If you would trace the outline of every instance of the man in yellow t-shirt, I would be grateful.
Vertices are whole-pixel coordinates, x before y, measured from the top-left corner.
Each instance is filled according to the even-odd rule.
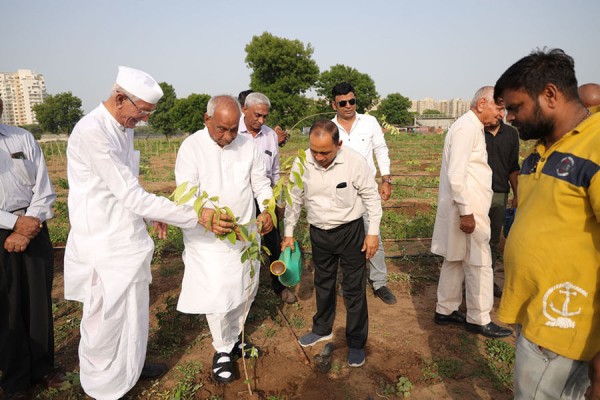
[[[516,399],[583,399],[587,389],[586,399],[600,399],[600,275],[600,114],[591,114],[579,100],[573,59],[558,48],[547,51],[536,51],[516,62],[500,77],[495,86],[495,98],[505,102],[508,121],[518,128],[522,140],[538,139],[533,151],[524,161],[518,178],[519,210],[506,243],[504,261],[506,279],[498,317],[503,322],[517,324],[518,332],[515,357],[514,386]]]

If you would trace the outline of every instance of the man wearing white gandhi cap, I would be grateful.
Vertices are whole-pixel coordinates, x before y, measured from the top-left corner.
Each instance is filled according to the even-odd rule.
[[[144,191],[138,182],[139,164],[139,152],[133,149],[133,129],[139,121],[147,121],[163,93],[156,81],[144,72],[129,67],[119,67],[119,72],[110,97],[78,122],[69,138],[67,151],[69,191],[68,202],[71,230],[67,241],[64,266],[65,298],[82,302],[81,337],[79,348],[81,386],[89,396],[102,400],[112,400],[120,398],[134,386],[139,378],[156,378],[167,372],[164,364],[144,364],[148,337],[150,265],[154,247],[144,220],[153,221],[160,238],[166,235],[166,223],[185,228],[194,227],[198,222],[198,216],[191,206],[178,206],[167,199]]]

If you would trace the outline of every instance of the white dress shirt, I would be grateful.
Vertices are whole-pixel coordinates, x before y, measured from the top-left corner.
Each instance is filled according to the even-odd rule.
[[[0,124],[0,229],[13,229],[18,216],[10,213],[17,210],[27,209],[25,215],[38,218],[42,222],[52,217],[52,205],[56,197],[53,187],[49,178],[43,154],[37,142],[31,133],[21,128]]]
[[[361,154],[367,161],[373,177],[375,177],[377,172],[374,161],[373,153],[375,153],[381,176],[390,175],[390,164],[389,153],[381,127],[375,117],[357,113],[356,118],[351,128],[350,133],[346,131],[339,122],[336,115],[332,120],[339,127],[340,140],[342,140],[344,146],[351,148]]]
[[[366,210],[369,220],[368,235],[378,235],[380,222],[382,217],[381,201],[377,186],[371,174],[365,158],[355,151],[342,146],[332,163],[325,169],[316,163],[309,150],[306,151],[306,157],[305,170],[302,176],[303,190],[295,185],[291,191],[292,207],[286,207],[284,220],[286,237],[292,237],[296,225],[299,219],[302,205],[306,207],[308,223],[320,229],[329,230],[361,218]],[[293,172],[298,172],[298,158],[295,159],[290,176],[290,181],[294,181]]]
[[[246,127],[244,119],[244,115],[242,115],[239,124],[238,133],[244,136],[251,138],[259,150],[263,159],[266,173],[266,176],[270,179],[272,188],[276,184],[280,177],[280,159],[278,147],[278,138],[276,132],[271,128],[265,125],[263,125],[257,135],[253,136],[251,132]]]
[[[204,190],[212,197],[218,197],[216,204],[221,207],[228,206],[237,218],[238,224],[247,225],[250,231],[256,231],[256,225],[250,223],[255,217],[255,197],[262,212],[264,208],[263,201],[272,197],[271,182],[267,179],[262,156],[252,139],[239,135],[229,144],[222,148],[211,138],[207,129],[203,129],[188,137],[182,144],[178,152],[175,169],[176,181],[178,185],[187,182],[193,185],[198,185],[200,195]],[[181,312],[202,314],[225,313],[245,302],[247,289],[254,294],[258,286],[258,270],[261,263],[255,262],[256,275],[250,279],[250,262],[241,263],[242,242],[238,241],[233,245],[227,240],[221,240],[202,226],[183,230],[185,247],[183,256],[185,269],[181,292],[177,308]]]

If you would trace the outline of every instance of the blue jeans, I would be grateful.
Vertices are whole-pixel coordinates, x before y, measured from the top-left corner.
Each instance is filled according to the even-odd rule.
[[[559,355],[547,349],[542,348],[522,336],[521,327],[517,326],[518,335],[516,345],[514,377],[515,400],[529,400],[584,399],[584,394],[590,383],[588,376],[588,363],[584,361],[573,360]]]

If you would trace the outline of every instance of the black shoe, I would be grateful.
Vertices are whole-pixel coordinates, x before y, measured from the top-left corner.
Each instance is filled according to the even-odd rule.
[[[455,324],[462,325],[466,323],[466,316],[462,313],[458,311],[453,311],[450,315],[446,315],[435,312],[434,321],[435,323],[440,325]]]
[[[253,349],[255,349],[257,353],[257,355],[260,355],[260,350],[250,342],[245,342],[243,346],[241,340],[238,340],[235,345],[230,354],[234,357],[241,358],[243,354],[246,359],[251,358]]]
[[[213,357],[213,364],[212,369],[213,373],[213,377],[217,382],[222,383],[229,383],[234,380],[232,360],[232,353],[227,353],[222,352],[220,353],[215,353]]]
[[[168,370],[167,364],[162,363],[146,363],[143,367],[140,377],[140,379],[148,380],[152,380],[157,379],[163,376]]]
[[[503,291],[501,287],[494,283],[493,289],[493,293],[494,297],[499,298],[503,297],[502,296]]]
[[[396,298],[386,286],[383,286],[373,291],[375,292],[374,293],[375,297],[379,297],[383,302],[389,305],[395,304],[397,302]]]
[[[466,330],[473,333],[477,333],[489,338],[501,338],[511,336],[513,332],[511,329],[501,327],[492,322],[491,322],[486,325],[479,325],[470,323],[466,323]]]

